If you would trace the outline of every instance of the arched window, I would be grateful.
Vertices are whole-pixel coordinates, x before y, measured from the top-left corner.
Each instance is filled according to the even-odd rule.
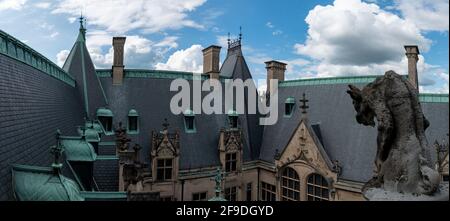
[[[185,133],[194,133],[196,132],[195,121],[195,113],[191,110],[189,109],[184,112]]]
[[[283,170],[282,177],[282,181],[281,185],[282,189],[282,201],[299,201],[300,199],[300,181],[299,176],[295,170],[289,167],[288,167]]]
[[[307,195],[308,201],[328,201],[329,199],[329,194],[328,183],[326,179],[322,176],[318,174],[312,174],[308,177],[307,188]]]
[[[106,133],[112,133],[113,131],[112,123],[113,119],[113,114],[111,110],[105,108],[101,108],[97,110],[97,117],[100,122],[102,125],[105,132]]]
[[[287,117],[291,117],[294,111],[295,101],[295,99],[291,97],[290,97],[286,99],[285,104],[285,112],[284,116]]]
[[[238,128],[238,115],[236,111],[232,110],[231,109],[228,113],[229,122],[230,128],[234,129]]]
[[[127,133],[131,134],[135,134],[139,133],[139,123],[138,119],[139,115],[137,111],[135,109],[131,109],[129,112],[128,116],[128,120],[127,129],[128,129]]]

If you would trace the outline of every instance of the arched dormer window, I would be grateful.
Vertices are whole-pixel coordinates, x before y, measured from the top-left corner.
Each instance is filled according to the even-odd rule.
[[[235,129],[239,128],[238,127],[238,115],[236,111],[232,110],[231,109],[228,113],[228,117],[230,128]]]
[[[286,99],[285,104],[285,111],[284,116],[287,117],[291,117],[294,111],[295,103],[295,99],[292,97],[290,97]]]
[[[195,119],[195,115],[193,111],[189,109],[184,112],[184,116],[185,132],[188,133],[194,133],[196,132]]]
[[[314,174],[309,175],[308,179],[307,180],[307,197],[308,201],[328,201],[329,199],[329,189],[327,180],[322,176],[314,173]]]
[[[112,111],[106,108],[99,108],[97,111],[97,117],[103,127],[105,134],[112,134],[113,132],[112,121],[113,123],[113,115]]]
[[[135,109],[131,109],[128,114],[127,132],[127,133],[131,134],[135,134],[139,133],[139,117],[138,113]]]

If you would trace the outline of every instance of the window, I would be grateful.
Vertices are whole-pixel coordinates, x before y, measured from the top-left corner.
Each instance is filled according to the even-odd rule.
[[[308,201],[328,201],[329,199],[329,194],[328,183],[324,177],[320,175],[316,174],[312,174],[308,177],[307,188],[307,195]]]
[[[206,201],[207,199],[207,192],[202,192],[200,193],[194,193],[192,196],[192,201]]]
[[[237,169],[237,153],[227,153],[225,156],[225,172],[235,172]]]
[[[273,185],[263,182],[261,182],[261,200],[264,201],[276,201],[276,187],[277,186]]]
[[[294,110],[295,103],[295,99],[293,98],[288,98],[285,103],[285,117],[289,117],[293,115],[292,114]]]
[[[113,114],[111,110],[104,108],[99,108],[97,111],[97,117],[99,121],[103,127],[105,133],[111,133],[113,130],[112,124],[113,120]]]
[[[299,201],[300,199],[300,182],[299,177],[297,173],[294,169],[288,167],[283,170],[282,177],[282,200],[285,201]]]
[[[449,175],[443,175],[443,181],[445,182],[449,182]]]
[[[246,200],[248,201],[252,201],[252,183],[248,183],[246,189]]]
[[[228,201],[236,201],[237,199],[237,188],[235,187],[228,187],[230,188],[225,188],[224,195],[225,193],[225,199]]]
[[[172,159],[158,159],[157,162],[157,181],[164,181],[171,180],[172,178]]]
[[[188,110],[184,112],[185,128],[186,133],[194,133],[196,132],[195,123],[195,115],[193,111],[192,110]]]
[[[138,125],[138,116],[139,116],[136,110],[133,109],[129,111],[128,118],[128,130],[127,132],[132,134],[134,133],[138,133],[139,130]]]

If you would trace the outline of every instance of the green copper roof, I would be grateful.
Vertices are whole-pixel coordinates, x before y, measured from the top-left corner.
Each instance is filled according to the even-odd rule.
[[[295,103],[295,99],[296,98],[290,97],[286,99],[285,103]]]
[[[85,140],[88,142],[100,142],[100,137],[98,132],[97,131],[97,130],[90,128],[86,128],[83,130],[80,126],[77,130],[80,136],[85,136]]]
[[[128,114],[128,116],[137,116],[135,117],[139,116],[138,112],[134,109],[131,109]]]
[[[97,121],[88,121],[85,123],[85,127],[87,128],[96,130],[99,134],[103,133],[103,128],[101,124]]]
[[[0,54],[7,56],[30,66],[67,84],[75,88],[75,78],[67,72],[65,71],[41,54],[37,52],[30,47],[0,29]]]
[[[91,162],[95,161],[97,156],[94,150],[93,146],[84,139],[81,137],[73,137],[61,136],[61,143],[63,146],[65,155],[67,160],[70,161],[82,161]]]
[[[97,117],[100,116],[109,117],[113,117],[113,114],[111,110],[106,108],[99,108],[97,111]]]
[[[283,81],[279,82],[279,87],[301,86],[308,85],[316,85],[337,84],[349,84],[366,83],[370,83],[374,81],[377,77],[382,77],[380,76],[347,76],[345,77],[339,77],[317,78],[303,79],[293,80]]]
[[[127,193],[125,192],[92,192],[83,191],[81,192],[81,196],[82,196],[87,200],[91,199],[92,200],[112,200],[116,199],[117,200],[126,200],[127,198]]]
[[[195,113],[190,109],[186,109],[188,110],[184,111],[184,116],[195,116]]]
[[[420,102],[427,103],[449,103],[449,95],[447,94],[428,94],[424,93],[419,95]]]
[[[85,199],[80,194],[79,186],[73,181],[63,176],[58,173],[54,173],[53,169],[49,167],[43,167],[19,165],[12,165],[12,176],[13,190],[15,198],[20,201],[81,201]]]
[[[125,69],[124,72],[124,77],[127,78],[151,78],[172,79],[176,79],[180,78],[188,80],[193,80],[195,75],[195,79],[199,79],[204,80],[208,79],[210,77],[207,75],[199,74],[195,74],[191,72],[168,71],[162,70],[156,70],[134,69]],[[112,70],[110,69],[98,69],[96,70],[98,78],[99,77],[111,77],[112,75]]]

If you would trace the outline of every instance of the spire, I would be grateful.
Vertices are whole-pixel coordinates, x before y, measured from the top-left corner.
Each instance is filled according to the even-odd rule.
[[[86,34],[86,30],[85,26],[86,20],[84,16],[83,18],[82,12],[79,18],[80,28],[79,27],[80,32],[80,36],[82,36],[83,40],[82,38],[83,42],[86,38],[85,36]]]
[[[240,42],[242,39],[242,26],[240,26],[239,39]]]

